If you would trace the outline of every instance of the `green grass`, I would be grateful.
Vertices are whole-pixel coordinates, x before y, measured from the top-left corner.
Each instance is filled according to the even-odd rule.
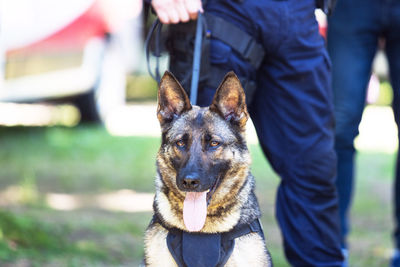
[[[154,160],[159,144],[159,139],[143,138],[116,138],[109,135],[103,128],[94,126],[73,128],[13,128],[0,130],[0,163],[7,167],[1,171],[0,188],[10,184],[17,184],[24,183],[27,179],[35,181],[40,190],[58,192],[100,192],[124,188],[134,188],[135,190],[148,192],[154,190],[151,181],[155,174]]]
[[[45,193],[90,194],[103,193],[123,189],[130,189],[142,192],[153,192],[153,183],[155,172],[155,158],[159,144],[159,138],[133,137],[112,137],[102,127],[85,125],[74,128],[0,128],[0,135],[0,250],[0,263],[22,264],[27,263],[35,266],[137,266],[141,260],[143,252],[143,232],[151,218],[151,212],[129,213],[106,211],[96,207],[80,210],[64,211],[54,210],[48,207],[44,199]],[[392,244],[391,239],[391,230],[393,226],[391,215],[391,190],[394,155],[374,152],[361,152],[358,158],[358,167],[355,198],[352,214],[353,230],[350,236],[350,266],[382,266],[387,264]],[[276,267],[288,266],[283,254],[280,233],[274,217],[275,194],[279,179],[272,171],[258,146],[252,145],[251,150],[253,161],[252,169],[257,181],[257,192],[263,212],[262,220],[268,243]],[[19,191],[18,199],[8,203],[2,196],[7,192],[12,192],[16,187]]]

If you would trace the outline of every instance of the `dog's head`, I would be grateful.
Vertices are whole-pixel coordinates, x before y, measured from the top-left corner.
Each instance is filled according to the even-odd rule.
[[[230,203],[246,180],[250,160],[244,137],[245,127],[248,118],[248,114],[245,102],[245,95],[239,80],[233,72],[227,74],[216,91],[211,106],[204,108],[191,105],[187,95],[179,83],[171,73],[166,72],[163,77],[159,86],[157,115],[162,129],[162,143],[157,160],[158,167],[164,189],[174,200],[176,212],[183,212],[183,217],[186,227],[191,231],[198,231],[203,227],[206,215],[217,211],[221,213]]]

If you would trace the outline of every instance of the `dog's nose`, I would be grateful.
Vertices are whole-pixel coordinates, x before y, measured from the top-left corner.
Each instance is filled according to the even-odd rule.
[[[194,190],[198,188],[200,184],[200,179],[197,177],[189,175],[190,176],[186,176],[182,181],[182,185],[184,189],[189,190]]]

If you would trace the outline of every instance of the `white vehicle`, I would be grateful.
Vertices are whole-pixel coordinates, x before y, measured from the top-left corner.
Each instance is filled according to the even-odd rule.
[[[0,102],[31,102],[53,100],[71,101],[81,110],[81,117],[83,121],[97,121],[105,117],[108,111],[118,105],[122,105],[125,100],[126,74],[134,69],[135,57],[139,55],[138,48],[141,43],[139,36],[141,1],[129,0],[106,1],[86,0],[0,0]]]

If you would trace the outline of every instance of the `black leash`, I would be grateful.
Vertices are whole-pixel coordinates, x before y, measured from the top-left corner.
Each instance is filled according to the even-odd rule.
[[[160,41],[162,24],[158,18],[153,22],[153,23],[146,38],[145,43],[145,49],[147,65],[147,69],[151,77],[159,84],[161,77],[159,70],[159,59],[161,55]],[[202,48],[202,44],[203,34],[205,34],[205,29],[207,28],[205,19],[203,14],[199,12],[197,20],[193,59],[192,70],[192,75],[190,93],[190,102],[194,105],[197,103],[198,87],[200,71],[201,56]],[[153,73],[151,69],[150,62],[150,47],[153,35],[155,39],[154,55],[156,58],[155,72]]]
[[[149,74],[153,79],[157,81],[158,85],[160,82],[159,63],[159,59],[161,55],[160,46],[160,41],[161,29],[162,25],[159,19],[157,18],[153,23],[146,38],[145,43],[145,49],[147,65],[147,69]],[[153,35],[156,30],[155,50],[156,64],[155,69],[155,73],[152,72],[150,64],[150,46]]]
[[[203,16],[201,12],[199,12],[198,15],[196,29],[195,43],[194,50],[194,54],[192,72],[191,88],[190,93],[190,101],[192,104],[196,104],[197,102],[198,88],[200,69],[200,61],[202,48],[203,26]]]

